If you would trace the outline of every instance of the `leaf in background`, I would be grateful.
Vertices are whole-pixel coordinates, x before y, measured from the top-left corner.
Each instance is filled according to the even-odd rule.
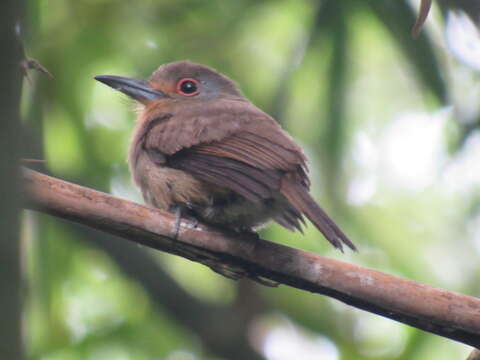
[[[438,2],[441,7],[445,12],[449,9],[456,10],[462,10],[469,15],[471,19],[475,22],[477,28],[480,28],[480,1],[474,0],[442,0]]]
[[[337,1],[329,1],[324,8],[328,21],[326,25],[331,39],[332,53],[330,60],[330,67],[328,72],[327,99],[326,117],[328,122],[326,130],[325,139],[326,147],[328,152],[326,174],[326,179],[329,192],[334,204],[338,206],[343,203],[343,186],[339,185],[342,157],[345,147],[345,140],[346,118],[345,113],[347,89],[347,72],[349,57],[349,36],[346,22],[347,16],[347,7]]]
[[[441,74],[440,68],[433,49],[433,45],[430,39],[424,34],[421,34],[417,40],[413,40],[407,30],[415,20],[415,15],[412,9],[406,2],[395,0],[375,1],[377,0],[369,0],[364,3],[370,6],[372,12],[383,22],[393,39],[398,45],[405,55],[405,59],[410,62],[412,66],[417,72],[418,80],[424,83],[426,87],[431,90],[439,102],[443,104],[446,102],[446,86]]]

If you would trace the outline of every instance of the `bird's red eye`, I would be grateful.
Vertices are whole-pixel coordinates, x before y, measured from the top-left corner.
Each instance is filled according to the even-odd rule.
[[[177,84],[176,88],[177,92],[178,93],[184,96],[194,96],[198,94],[199,92],[198,85],[198,81],[194,79],[190,78],[185,78],[180,80]]]

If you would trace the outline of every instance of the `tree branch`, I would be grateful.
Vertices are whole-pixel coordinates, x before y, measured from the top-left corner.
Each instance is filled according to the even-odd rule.
[[[480,350],[478,350],[474,349],[471,353],[467,359],[468,360],[480,360]]]
[[[26,189],[27,207],[87,225],[144,245],[206,264],[217,269],[227,265],[229,270],[254,279],[263,278],[305,290],[329,296],[356,307],[475,347],[480,347],[480,299],[451,292],[347,263],[255,238],[247,234],[230,234],[202,224],[196,226],[183,220],[177,237],[174,241],[175,215],[163,211],[138,204],[25,169],[24,174]]]
[[[245,284],[239,283],[239,296],[248,291],[248,299],[256,302],[256,306],[251,306],[250,302],[240,301],[230,305],[215,305],[200,301],[181,288],[175,280],[168,275],[155,259],[142,248],[130,244],[126,242],[119,242],[116,237],[106,235],[87,227],[83,227],[83,231],[78,230],[82,238],[88,237],[88,241],[109,254],[126,275],[141,283],[154,303],[160,308],[164,310],[182,326],[195,334],[204,346],[205,351],[210,357],[222,359],[237,360],[257,360],[264,359],[254,349],[248,338],[248,329],[251,325],[254,318],[263,312],[263,303],[259,297],[246,289]],[[224,324],[229,324],[228,328]]]

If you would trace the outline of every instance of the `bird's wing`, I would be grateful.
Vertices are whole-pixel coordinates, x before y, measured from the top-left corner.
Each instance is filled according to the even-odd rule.
[[[164,134],[168,132],[160,126],[150,129],[146,143],[147,150],[157,149],[167,156],[167,166],[183,170],[202,180],[220,187],[227,188],[253,202],[257,202],[282,195],[285,201],[285,211],[274,220],[289,229],[301,229],[304,215],[312,221],[315,225],[334,246],[341,249],[343,243],[354,249],[355,247],[347,237],[309,195],[309,181],[307,175],[306,159],[301,149],[279,125],[267,115],[257,110],[246,115],[242,113],[232,125],[228,123],[233,112],[231,108],[228,112],[219,111],[211,113],[209,117],[205,117],[210,124],[206,129],[203,125],[186,131],[198,131],[194,140],[187,137],[180,141],[181,148],[173,149],[179,144]],[[216,122],[221,129],[211,128]],[[168,155],[169,142],[173,143]],[[177,128],[186,129],[177,123]],[[181,131],[176,139],[181,139]],[[218,135],[223,132],[223,136]]]
[[[191,173],[204,180],[219,186],[227,187],[253,202],[257,202],[274,197],[279,192],[284,174],[289,173],[298,173],[299,180],[308,188],[308,181],[301,161],[296,159],[300,157],[289,149],[281,147],[261,136],[247,132],[239,132],[219,141],[196,145],[182,150],[172,155],[167,158],[167,165]]]

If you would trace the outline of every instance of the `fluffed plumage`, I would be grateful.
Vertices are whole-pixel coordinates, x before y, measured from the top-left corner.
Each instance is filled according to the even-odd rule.
[[[301,230],[305,216],[316,226],[333,246],[342,250],[342,243],[355,250],[354,245],[327,214],[323,211],[309,194],[310,181],[307,175],[307,160],[301,148],[279,125],[276,121],[249,102],[240,92],[232,81],[208,67],[187,62],[177,62],[161,66],[152,76],[148,82],[111,76],[102,76],[97,79],[133,97],[144,105],[132,139],[129,157],[129,162],[135,183],[139,186],[146,201],[154,206],[169,210],[181,208],[205,222],[239,231],[254,229],[272,220],[290,230]]]

